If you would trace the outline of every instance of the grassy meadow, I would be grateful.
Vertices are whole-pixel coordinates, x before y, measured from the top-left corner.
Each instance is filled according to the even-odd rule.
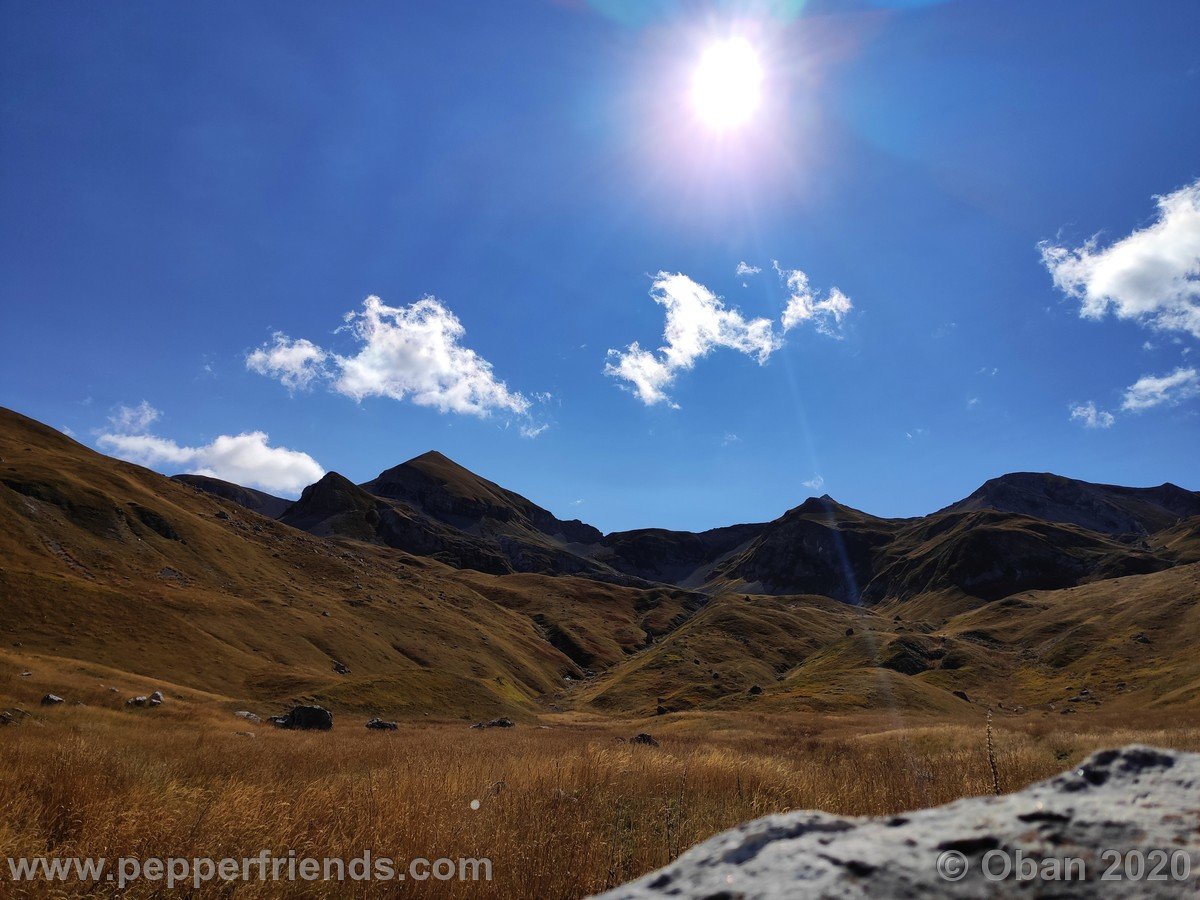
[[[746,819],[791,809],[817,809],[852,815],[893,813],[992,791],[984,721],[899,720],[878,714],[824,718],[749,713],[680,715],[626,723],[569,713],[509,729],[471,730],[459,723],[402,723],[396,732],[368,732],[357,718],[341,716],[330,733],[295,733],[244,723],[225,708],[190,701],[139,712],[69,705],[32,710],[35,717],[0,729],[0,856],[252,857],[264,848],[316,857],[361,855],[364,849],[393,858],[491,857],[492,883],[291,884],[211,883],[191,896],[394,896],[572,898],[612,887],[664,864],[693,844]],[[1076,716],[1002,716],[995,721],[995,758],[1003,792],[1066,769],[1094,749],[1137,741],[1200,750],[1200,728],[1096,713]],[[34,897],[80,895],[105,889],[76,884],[4,885],[0,889]],[[165,886],[144,882],[127,889],[125,896],[165,896]],[[654,733],[661,746],[640,746],[621,741],[644,729]]]

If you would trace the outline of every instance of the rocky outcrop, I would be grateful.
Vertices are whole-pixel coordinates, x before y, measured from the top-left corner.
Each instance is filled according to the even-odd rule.
[[[602,895],[607,900],[649,900],[653,898],[736,898],[740,900],[786,900],[808,898],[1073,896],[1168,897],[1194,896],[1200,876],[1200,754],[1133,746],[1097,753],[1075,769],[1011,795],[965,799],[946,806],[883,818],[845,818],[812,811],[775,815],[744,824],[694,847],[666,868]]]

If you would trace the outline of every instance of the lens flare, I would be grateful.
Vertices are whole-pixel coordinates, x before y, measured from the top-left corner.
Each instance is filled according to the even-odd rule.
[[[749,120],[760,106],[763,71],[757,50],[744,38],[734,37],[709,45],[703,52],[693,75],[691,98],[694,110],[700,119],[714,129],[725,130],[738,127]]]

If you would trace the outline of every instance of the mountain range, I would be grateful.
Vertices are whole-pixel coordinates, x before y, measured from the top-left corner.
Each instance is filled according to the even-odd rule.
[[[450,565],[495,574],[523,572],[575,576],[630,586],[666,584],[708,593],[735,591],[750,594],[816,594],[855,604],[904,599],[949,588],[983,600],[999,599],[1022,590],[1061,588],[1107,578],[1160,571],[1191,557],[1156,537],[1189,518],[1200,516],[1200,494],[1169,484],[1146,489],[1093,484],[1049,474],[1016,473],[991,480],[968,497],[931,515],[912,519],[883,519],[839,504],[828,495],[810,498],[771,522],[735,525],[697,533],[652,528],[606,534],[578,520],[564,521],[520,495],[476,475],[434,450],[401,464],[358,486],[333,471],[306,489],[295,503],[210,478],[183,474],[175,479],[314,535],[364,541],[436,559]]]
[[[503,713],[520,717],[562,709],[647,716],[755,703],[760,708],[951,710],[997,700],[1050,713],[1121,703],[1190,705],[1200,702],[1200,667],[1187,636],[1200,633],[1200,494],[1169,484],[1144,489],[1094,484],[1049,474],[1017,473],[995,478],[961,501],[921,518],[884,519],[817,496],[769,522],[733,525],[699,533],[646,529],[606,534],[578,520],[567,520],[431,451],[359,485],[331,471],[293,502],[202,475],[167,477],[96,452],[44,425],[5,409],[0,412],[0,509],[7,524],[0,539],[0,595],[8,640],[0,659],[15,666],[151,677],[228,702],[316,700],[334,707],[452,718]]]

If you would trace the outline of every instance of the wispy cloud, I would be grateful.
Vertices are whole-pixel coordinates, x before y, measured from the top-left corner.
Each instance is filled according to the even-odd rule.
[[[519,431],[522,437],[530,439],[536,438],[543,433],[549,428],[549,424],[545,423],[536,425],[532,423],[525,423],[520,426]]]
[[[1121,319],[1131,319],[1157,330],[1182,331],[1200,339],[1200,180],[1156,199],[1157,217],[1152,223],[1105,247],[1094,237],[1075,249],[1047,241],[1039,244],[1042,260],[1059,288],[1069,296],[1080,301],[1080,316],[1099,320],[1110,313]]]
[[[738,277],[748,277],[756,275],[762,271],[760,267],[750,265],[743,261],[736,266],[735,275]]]
[[[369,296],[359,310],[347,312],[338,331],[349,334],[358,345],[357,352],[346,355],[321,347],[305,339],[293,339],[277,331],[270,341],[246,356],[247,369],[276,379],[291,390],[304,390],[321,381],[333,390],[358,402],[368,397],[384,397],[455,413],[485,417],[497,411],[527,418],[532,403],[522,394],[512,390],[494,374],[492,364],[461,343],[466,330],[457,317],[435,297],[426,297],[405,307],[389,307],[378,296]],[[521,433],[538,434],[545,428],[527,421]]]
[[[808,480],[801,482],[802,486],[810,490],[817,491],[823,489],[825,482],[824,477],[819,474]]]
[[[819,333],[841,339],[843,321],[853,308],[852,300],[836,287],[831,288],[823,298],[813,291],[806,273],[798,269],[784,269],[775,260],[773,265],[790,294],[782,318],[782,328],[786,332],[803,323],[811,322]]]
[[[161,417],[159,411],[144,401],[136,407],[119,406],[110,420],[110,429],[100,434],[97,440],[99,446],[112,454],[128,461],[154,468],[165,468],[213,477],[243,485],[292,496],[325,474],[323,468],[308,454],[282,447],[271,447],[266,432],[255,431],[232,435],[220,435],[208,444],[196,447],[183,446],[172,440],[148,433],[149,426]]]
[[[1085,427],[1091,429],[1106,429],[1112,427],[1115,421],[1114,415],[1107,411],[1099,410],[1093,401],[1082,404],[1075,404],[1070,406],[1070,420],[1078,421]]]
[[[114,431],[125,433],[136,433],[143,432],[155,421],[161,416],[161,412],[144,400],[135,406],[121,405],[114,407],[108,418],[109,428]]]
[[[734,433],[730,432],[725,434],[721,441],[721,446],[728,446],[741,441],[740,437]]]
[[[653,280],[650,296],[665,309],[664,344],[655,352],[644,350],[636,340],[623,351],[609,350],[605,373],[628,383],[631,390],[647,405],[665,402],[674,407],[666,392],[679,372],[691,369],[697,361],[719,347],[731,349],[753,356],[761,365],[780,344],[771,321],[764,318],[746,320],[738,310],[726,307],[722,299],[684,274],[660,272]]]
[[[1179,367],[1170,373],[1162,376],[1144,375],[1126,389],[1121,408],[1127,411],[1140,411],[1165,404],[1174,405],[1186,400],[1200,395],[1200,373],[1194,368]]]

